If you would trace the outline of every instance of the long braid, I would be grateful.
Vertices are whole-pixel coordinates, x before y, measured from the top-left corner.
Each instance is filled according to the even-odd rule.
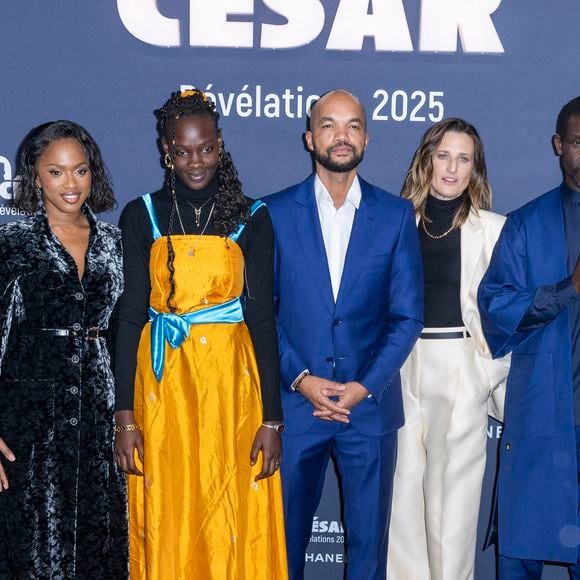
[[[169,278],[170,290],[166,302],[167,307],[171,313],[176,313],[176,307],[173,302],[176,293],[175,270],[174,262],[175,260],[175,252],[172,241],[171,236],[173,229],[175,213],[176,215],[177,200],[175,188],[175,171],[174,167],[175,151],[175,139],[177,123],[180,116],[179,111],[179,96],[176,100],[178,112],[173,116],[172,131],[172,137],[170,143],[170,158],[168,180],[169,189],[172,201],[169,218],[167,237],[167,266],[169,273]]]

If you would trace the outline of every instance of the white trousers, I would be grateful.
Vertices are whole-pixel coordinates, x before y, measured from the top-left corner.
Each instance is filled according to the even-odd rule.
[[[478,516],[486,457],[487,429],[487,399],[489,395],[489,379],[471,338],[453,339],[419,339],[401,372],[405,415],[405,425],[399,432],[397,464],[395,474],[387,569],[387,580],[473,580]],[[427,329],[423,332],[455,330],[459,329]]]

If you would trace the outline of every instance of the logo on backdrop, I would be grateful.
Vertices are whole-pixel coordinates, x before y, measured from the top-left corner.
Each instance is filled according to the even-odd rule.
[[[12,216],[27,215],[11,205],[14,194],[14,190],[18,182],[18,178],[13,178],[12,166],[9,160],[0,154],[0,216],[5,215],[14,215]]]
[[[344,548],[345,538],[344,529],[341,521],[335,520],[320,520],[318,516],[313,517],[309,549],[305,556],[305,562],[324,564],[344,564],[346,560]],[[325,544],[324,548],[321,544]]]
[[[126,29],[139,40],[155,46],[176,47],[188,44],[192,47],[209,47],[279,49],[291,49],[308,45],[319,37],[328,21],[332,23],[325,45],[327,50],[362,50],[365,36],[373,38],[376,51],[412,52],[411,51],[453,53],[458,51],[458,37],[464,53],[480,53],[500,54],[505,51],[491,17],[503,0],[422,0],[419,19],[419,37],[417,45],[413,46],[404,0],[372,0],[372,13],[369,13],[369,3],[356,0],[340,0],[334,12],[320,0],[263,0],[264,6],[285,20],[284,24],[273,24],[259,21],[255,16],[254,0],[238,0],[234,3],[230,0],[182,0],[185,6],[189,1],[188,39],[181,38],[182,19],[168,17],[161,13],[155,0],[117,0],[118,13]]]

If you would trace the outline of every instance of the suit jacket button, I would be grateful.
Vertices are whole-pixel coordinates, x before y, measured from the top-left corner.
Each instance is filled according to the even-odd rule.
[[[510,451],[512,447],[512,444],[509,442],[507,442],[505,447],[506,451]]]

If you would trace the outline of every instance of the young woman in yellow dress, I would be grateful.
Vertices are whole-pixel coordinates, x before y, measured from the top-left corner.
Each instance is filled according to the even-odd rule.
[[[245,197],[230,155],[225,151],[215,106],[200,90],[175,93],[156,114],[167,173],[166,186],[129,203],[121,216],[126,284],[120,303],[116,356],[117,399],[116,458],[129,477],[130,571],[131,579],[282,580],[287,578],[280,477],[282,415],[280,402],[278,355],[273,298],[273,230],[265,205]]]

